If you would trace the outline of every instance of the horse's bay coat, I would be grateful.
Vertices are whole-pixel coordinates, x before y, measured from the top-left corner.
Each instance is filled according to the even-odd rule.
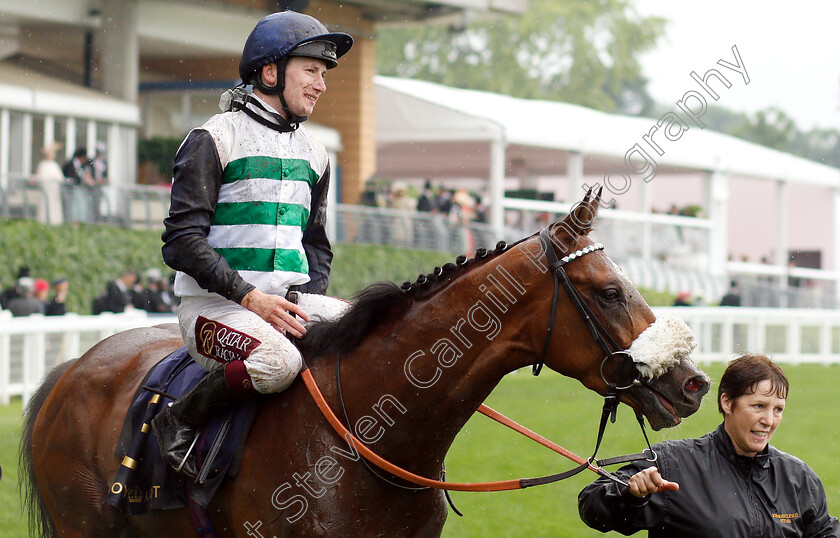
[[[311,325],[304,340],[308,367],[330,406],[359,438],[381,457],[419,476],[439,479],[446,454],[461,429],[506,374],[538,362],[545,344],[545,366],[600,394],[606,394],[611,367],[602,368],[605,357],[567,293],[552,301],[555,278],[545,269],[546,245],[535,235],[508,247],[502,246],[444,266],[405,287],[386,282],[365,288],[344,317]],[[208,510],[218,535],[244,537],[257,528],[263,536],[439,536],[449,510],[441,489],[407,490],[382,480],[367,469],[347,441],[332,429],[300,381],[282,393],[265,396],[252,425],[236,479],[223,484]],[[32,398],[22,439],[23,474],[29,478],[33,520],[45,529],[45,536],[186,536],[195,532],[187,509],[127,517],[101,502],[121,460],[114,457],[116,438],[131,396],[152,364],[182,344],[176,326],[129,330],[103,340],[78,360],[51,373]],[[641,296],[600,249],[566,265],[568,280],[621,349],[626,349],[657,319]],[[623,390],[621,400],[644,414],[654,429],[671,426],[698,410],[709,379],[685,356],[663,375]],[[595,244],[587,235],[600,199],[589,195],[567,218],[553,223],[547,232],[557,253],[568,254]],[[335,371],[339,353],[343,406],[338,402]],[[546,328],[554,304],[557,321],[549,338]]]

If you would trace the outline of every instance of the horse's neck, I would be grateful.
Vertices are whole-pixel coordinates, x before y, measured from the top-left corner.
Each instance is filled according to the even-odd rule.
[[[505,374],[533,361],[533,343],[524,327],[533,317],[532,305],[525,305],[525,286],[500,265],[489,271],[485,271],[453,290],[449,290],[417,305],[402,318],[375,331],[342,365],[342,387],[353,432],[382,455],[419,473],[439,472],[441,462],[457,433]]]

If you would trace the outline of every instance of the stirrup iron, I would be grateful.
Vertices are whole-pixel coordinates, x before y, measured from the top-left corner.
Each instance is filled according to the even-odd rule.
[[[185,465],[187,460],[192,453],[193,450],[200,435],[200,432],[197,432],[191,444],[184,457],[181,461],[179,465],[175,468],[176,472],[180,473]]]

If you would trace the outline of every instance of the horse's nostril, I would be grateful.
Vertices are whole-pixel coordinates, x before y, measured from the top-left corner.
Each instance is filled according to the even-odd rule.
[[[687,392],[696,392],[702,389],[704,385],[703,381],[697,377],[693,377],[686,382],[683,389]]]

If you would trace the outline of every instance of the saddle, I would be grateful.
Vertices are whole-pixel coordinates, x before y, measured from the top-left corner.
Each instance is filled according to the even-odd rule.
[[[153,417],[170,402],[187,393],[208,373],[190,357],[184,346],[163,359],[151,368],[135,393],[122,427],[120,436],[114,454],[122,463],[111,484],[104,504],[114,506],[129,515],[143,514],[150,510],[161,510],[181,508],[191,504],[206,507],[225,478],[236,476],[247,435],[258,407],[256,398],[246,399],[230,410],[212,418],[204,428],[195,445],[195,458],[201,469],[195,481],[176,471],[161,459],[157,441],[149,426]]]

